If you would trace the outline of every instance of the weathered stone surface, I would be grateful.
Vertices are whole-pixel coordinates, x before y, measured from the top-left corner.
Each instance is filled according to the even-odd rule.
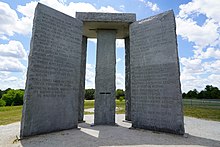
[[[78,121],[81,122],[83,121],[84,111],[84,106],[85,90],[85,82],[86,66],[86,61],[87,45],[87,37],[83,36],[82,41],[82,49],[81,64],[80,80],[80,87],[79,91],[80,89],[79,96],[79,104],[78,108],[79,106],[78,113],[79,113],[78,116]]]
[[[21,126],[21,138],[28,136],[77,127],[79,121],[83,121],[84,105],[85,71],[86,63],[87,37],[97,37],[97,49],[96,72],[95,114],[94,125],[115,125],[115,67],[116,63],[115,48],[116,37],[125,39],[126,89],[125,93],[126,101],[126,120],[132,120],[132,127],[180,134],[184,133],[181,90],[180,91],[179,66],[177,51],[176,29],[174,15],[172,10],[137,22],[135,14],[127,13],[84,13],[80,12],[76,14],[77,19],[71,17],[41,4],[38,4],[35,13],[29,58],[27,77]],[[129,24],[130,26],[130,36],[129,33]]]
[[[28,68],[26,85],[22,117],[20,137],[23,137],[66,129],[76,128],[78,124],[78,103],[80,80],[81,49],[82,37],[82,22],[64,14],[39,3],[36,8],[33,26],[33,30],[30,49]]]
[[[178,58],[177,47],[175,19],[173,11],[167,11],[167,12],[133,23],[130,27],[130,55],[131,77],[131,92],[132,118],[132,126],[135,128],[142,128],[152,130],[168,132],[178,134],[184,134],[184,128],[182,106],[182,99],[180,85],[180,78]]]
[[[125,120],[130,121],[131,121],[131,93],[130,78],[130,40],[128,36],[126,39],[125,37],[125,106],[126,104],[125,109]]]
[[[89,12],[76,12],[76,18],[80,19],[81,20],[87,22],[85,21],[89,21],[104,22],[102,21],[109,22],[126,22],[131,23],[136,21],[136,14],[132,13],[105,13]]]
[[[97,33],[98,38],[97,39],[97,52],[96,67],[95,88],[95,113],[94,124],[97,125],[114,125],[115,123],[115,74],[116,56],[115,51],[116,31],[114,30],[98,30]]]
[[[105,30],[110,29],[114,29],[117,31],[116,38],[119,39],[123,39],[129,36],[129,26],[131,23],[136,21],[136,14],[130,13],[104,13],[86,12],[77,12],[76,14],[76,18],[81,20],[84,22],[83,29],[83,35],[87,36],[89,38],[97,38],[97,35],[96,30],[101,29]]]

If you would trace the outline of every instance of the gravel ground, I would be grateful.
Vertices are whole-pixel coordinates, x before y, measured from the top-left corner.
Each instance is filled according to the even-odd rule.
[[[8,125],[0,126],[0,146],[3,147],[11,146],[16,147],[18,146],[23,147],[63,147],[61,146],[70,147],[85,147],[89,146],[93,147],[120,146],[136,146],[140,147],[145,146],[184,146],[213,146],[220,147],[220,122],[203,120],[189,117],[185,117],[185,125],[186,133],[185,137],[171,134],[161,133],[144,130],[136,129],[127,129],[132,125],[128,122],[123,122],[124,115],[116,115],[116,119],[118,126],[90,126],[93,122],[93,115],[86,115],[85,118],[86,123],[80,123],[79,126],[80,129],[75,129],[62,131],[48,134],[31,137],[20,141],[16,141],[16,136],[19,136],[20,122],[13,123]]]

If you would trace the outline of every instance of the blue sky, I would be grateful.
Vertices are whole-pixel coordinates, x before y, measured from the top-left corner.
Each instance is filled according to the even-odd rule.
[[[28,0],[2,0],[0,3],[0,89],[13,88],[24,88],[25,86],[26,75],[30,41],[32,24],[34,12],[37,2],[40,2],[74,17],[76,11],[81,12],[129,12],[136,13],[137,21],[159,13],[172,9],[174,10],[176,19],[177,26],[178,48],[181,71],[181,83],[182,91],[186,92],[191,89],[202,90],[207,84],[220,87],[220,14],[220,0],[146,0],[66,0],[38,0],[34,1]],[[94,88],[96,48],[96,40],[90,39],[88,43],[86,79],[86,88]],[[117,40],[116,48],[117,69],[116,78],[117,88],[124,88],[124,81],[125,77],[124,70],[124,44],[123,40]]]

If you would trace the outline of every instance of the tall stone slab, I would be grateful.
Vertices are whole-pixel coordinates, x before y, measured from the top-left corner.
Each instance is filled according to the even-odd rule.
[[[125,120],[130,121],[131,121],[131,94],[130,73],[130,41],[129,37],[126,37],[125,40]]]
[[[94,124],[97,125],[114,125],[115,123],[115,76],[116,56],[115,52],[116,44],[115,46],[116,36],[116,30],[97,30],[97,52],[96,67],[95,88],[95,111]]]
[[[85,82],[86,66],[86,61],[87,45],[87,37],[85,36],[83,36],[82,41],[82,48],[81,63],[80,81],[80,89],[79,96],[78,115],[78,120],[79,122],[83,122],[84,112],[84,106],[85,90]]]
[[[178,56],[177,47],[176,31],[175,18],[172,10],[143,20],[135,22],[130,25],[130,55],[131,77],[131,92],[132,118],[132,127],[173,133],[178,134],[184,134],[184,128],[182,104],[182,100],[180,82],[180,77]]]
[[[82,21],[80,21],[39,3],[36,8],[33,26],[29,58],[27,77],[25,92],[21,126],[21,130],[20,134],[21,138],[28,136],[45,133],[72,128],[76,128],[78,124],[78,102],[80,82],[80,78],[82,31]]]

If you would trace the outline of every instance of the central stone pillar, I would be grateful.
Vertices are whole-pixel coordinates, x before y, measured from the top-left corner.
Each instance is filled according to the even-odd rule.
[[[96,63],[96,67],[95,88],[95,115],[94,124],[97,125],[114,125],[115,123],[115,77],[116,55],[115,53],[116,47],[115,43],[116,39],[116,30],[97,30],[97,48]]]

